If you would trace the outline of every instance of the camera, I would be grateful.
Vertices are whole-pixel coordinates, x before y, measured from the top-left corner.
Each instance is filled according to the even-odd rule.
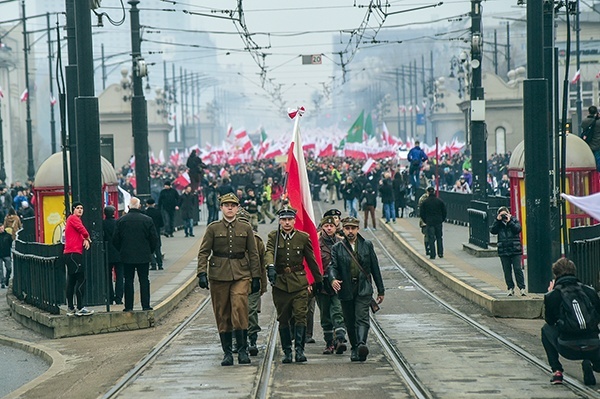
[[[506,221],[510,219],[510,218],[507,214],[503,214],[502,217],[502,219]]]

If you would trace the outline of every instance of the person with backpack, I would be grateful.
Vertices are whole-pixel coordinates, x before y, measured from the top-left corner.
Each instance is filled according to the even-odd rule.
[[[588,116],[582,121],[581,126],[582,132],[581,137],[589,146],[593,153],[595,158],[597,171],[600,171],[600,123],[598,123],[598,119],[600,118],[598,114],[598,108],[593,105],[588,108]]]
[[[409,163],[409,176],[412,187],[412,192],[414,196],[420,185],[420,173],[423,163],[428,160],[428,158],[424,151],[420,147],[420,142],[415,140],[415,144],[407,154],[407,159]]]
[[[563,384],[563,367],[559,360],[559,354],[570,360],[582,360],[582,367],[585,385],[596,385],[596,380],[593,372],[600,372],[600,344],[598,323],[600,322],[600,299],[594,288],[582,284],[576,277],[576,265],[570,260],[562,257],[552,265],[552,272],[554,276],[544,297],[545,319],[546,323],[541,330],[541,339],[552,371],[551,384]]]

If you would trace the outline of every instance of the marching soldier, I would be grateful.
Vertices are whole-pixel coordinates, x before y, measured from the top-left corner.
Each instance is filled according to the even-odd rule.
[[[232,341],[234,333],[238,344],[238,360],[240,364],[249,364],[250,360],[247,351],[248,314],[248,292],[258,292],[260,288],[260,269],[259,258],[253,231],[250,225],[236,220],[236,214],[239,208],[239,200],[233,193],[228,193],[219,198],[223,219],[211,223],[207,228],[202,240],[198,255],[198,263],[197,274],[199,278],[199,287],[209,289],[210,280],[212,304],[224,354],[222,366],[233,366]]]
[[[344,237],[341,224],[340,221],[342,213],[337,209],[333,208],[328,210],[324,213],[323,217],[333,217],[334,222],[336,227],[336,233],[340,239]]]
[[[259,261],[261,273],[261,287],[260,291],[252,293],[251,292],[248,298],[249,306],[249,324],[248,333],[249,345],[248,349],[250,356],[255,356],[258,354],[257,341],[257,336],[261,329],[258,323],[258,313],[260,313],[261,303],[261,297],[267,290],[267,286],[268,282],[264,260],[265,256],[265,245],[261,237],[255,231],[254,233],[259,257]],[[237,220],[251,224],[251,216],[244,208],[239,208],[237,216]]]
[[[304,354],[307,309],[309,293],[313,289],[309,286],[302,260],[306,260],[315,282],[315,289],[319,292],[322,288],[322,278],[309,235],[301,231],[295,230],[296,210],[288,206],[285,206],[277,212],[280,226],[277,230],[271,232],[268,237],[265,261],[269,280],[273,287],[273,299],[278,315],[280,340],[284,354],[283,363],[292,363],[292,357],[290,321],[295,321],[295,362],[304,362],[308,359]]]

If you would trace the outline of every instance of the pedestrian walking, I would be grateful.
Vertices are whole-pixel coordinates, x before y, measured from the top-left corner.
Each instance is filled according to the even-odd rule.
[[[295,327],[293,332],[295,343],[295,362],[307,362],[304,352],[309,295],[313,288],[309,286],[303,262],[306,262],[315,282],[315,289],[318,293],[322,288],[322,276],[314,252],[313,247],[308,234],[294,228],[296,217],[296,210],[286,205],[277,212],[279,219],[279,229],[269,233],[265,261],[269,280],[272,286],[273,301],[277,310],[280,340],[284,354],[283,363],[292,363],[292,332],[289,324],[294,321]]]
[[[384,215],[387,224],[392,220],[395,224],[396,220],[396,214],[394,198],[393,190],[393,186],[390,173],[385,171],[383,179],[379,182],[379,191],[381,198],[383,206]]]
[[[345,238],[332,247],[331,260],[329,267],[329,275],[332,287],[338,295],[340,301],[351,346],[351,361],[365,361],[369,353],[367,341],[370,326],[369,311],[374,291],[372,285],[373,280],[377,288],[377,294],[376,303],[381,304],[384,299],[385,291],[377,257],[372,243],[362,237],[359,233],[359,220],[353,217],[342,218],[343,229]]]
[[[445,203],[435,195],[435,188],[430,186],[427,190],[428,197],[422,202],[420,209],[420,216],[426,226],[427,236],[427,240],[429,248],[429,255],[430,259],[435,259],[436,255],[443,259],[444,254],[443,239],[443,222],[445,221],[447,214]]]
[[[115,214],[116,210],[114,206],[108,205],[104,209],[104,215],[105,217],[102,224],[103,230],[103,237],[107,254],[108,265],[110,278],[109,291],[109,303],[122,304],[123,302],[124,286],[124,271],[119,252],[114,245],[112,241],[116,227]],[[113,276],[114,278],[114,286],[113,283]]]
[[[497,247],[503,270],[506,286],[507,284],[508,296],[514,296],[515,283],[513,279],[513,272],[518,287],[522,296],[526,296],[526,289],[523,271],[521,266],[522,246],[520,239],[520,234],[522,229],[521,225],[517,219],[511,215],[507,207],[503,206],[498,209],[496,218],[490,230],[492,234],[498,235],[498,240]]]
[[[154,310],[150,305],[150,293],[149,266],[159,240],[152,218],[142,212],[140,200],[136,197],[131,197],[128,213],[118,219],[113,238],[114,247],[119,251],[124,271],[124,312],[133,311],[134,299],[134,278],[137,271],[140,290],[140,298],[142,310]]]
[[[219,202],[218,200],[219,194],[217,190],[217,180],[212,180],[208,186],[205,199],[207,207],[208,213],[207,222],[207,226],[214,221],[218,220],[219,212]]]
[[[544,295],[545,323],[541,330],[541,339],[552,371],[551,384],[563,384],[563,368],[559,358],[559,354],[570,360],[582,360],[582,367],[585,385],[596,385],[595,372],[600,372],[600,345],[598,325],[600,321],[600,300],[596,291],[593,287],[584,285],[576,278],[576,265],[570,260],[562,257],[551,266],[554,279],[549,283],[548,292]]]
[[[362,190],[359,183],[354,181],[352,177],[348,176],[345,182],[341,188],[345,202],[346,209],[349,215],[353,217],[358,217],[357,209],[358,207],[358,198],[360,197]]]
[[[247,352],[248,320],[249,314],[248,293],[258,293],[261,287],[260,280],[261,273],[255,236],[251,226],[247,223],[239,221],[236,217],[239,207],[239,200],[235,194],[229,193],[220,197],[220,208],[223,216],[221,220],[211,223],[207,228],[202,240],[198,254],[198,265],[197,272],[200,288],[210,289],[213,308],[224,356],[221,365],[226,366],[233,365],[232,344],[234,333],[238,344],[238,363],[243,364],[251,363]]]
[[[189,185],[185,187],[184,192],[180,195],[179,200],[179,205],[180,211],[184,226],[185,237],[194,237],[193,231],[194,223],[194,216],[198,216],[198,196],[197,192],[193,191],[192,187],[193,186]]]
[[[145,213],[153,220],[153,224],[157,234],[158,239],[156,248],[151,259],[151,263],[150,270],[163,270],[162,240],[160,235],[160,231],[164,224],[162,216],[161,211],[156,208],[155,200],[151,198],[146,201],[146,208]]]
[[[13,242],[12,235],[5,231],[5,227],[2,225],[0,225],[0,288],[4,288],[8,287],[12,269],[11,251]]]
[[[373,230],[376,230],[377,226],[376,222],[375,211],[377,203],[377,194],[376,190],[372,187],[371,183],[367,183],[364,190],[362,191],[361,196],[360,202],[362,209],[364,212],[364,230],[368,229],[368,220],[370,215],[372,222],[372,226]]]
[[[316,296],[320,312],[320,320],[325,342],[325,348],[322,354],[341,354],[347,349],[346,340],[346,328],[340,302],[336,293],[331,286],[329,275],[329,267],[331,260],[331,252],[333,245],[342,240],[336,235],[336,226],[333,216],[323,217],[320,223],[321,229],[319,237],[319,241],[322,263],[324,269],[323,276],[323,288]]]
[[[81,219],[84,210],[82,202],[74,202],[72,206],[72,214],[67,218],[65,226],[65,241],[63,253],[67,270],[66,292],[68,309],[67,316],[88,316],[95,312],[86,308],[83,301],[85,284],[85,276],[83,262],[83,249],[87,250],[90,248],[91,240],[89,233],[82,223]],[[75,309],[74,298],[74,294],[77,302],[77,310]]]
[[[163,217],[164,225],[164,237],[173,237],[174,227],[174,217],[175,211],[179,209],[179,196],[178,191],[171,187],[171,181],[165,181],[163,190],[161,190],[159,197],[158,206]]]

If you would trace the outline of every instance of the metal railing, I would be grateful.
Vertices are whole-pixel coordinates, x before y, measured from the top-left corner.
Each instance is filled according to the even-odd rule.
[[[582,226],[569,229],[570,249],[570,257],[577,267],[577,276],[583,283],[594,287],[598,292],[600,288],[600,225],[595,225],[591,226]]]
[[[486,210],[482,210],[470,208],[468,209],[469,219],[469,243],[470,243],[484,249],[488,249],[490,233],[489,230],[488,214]]]

